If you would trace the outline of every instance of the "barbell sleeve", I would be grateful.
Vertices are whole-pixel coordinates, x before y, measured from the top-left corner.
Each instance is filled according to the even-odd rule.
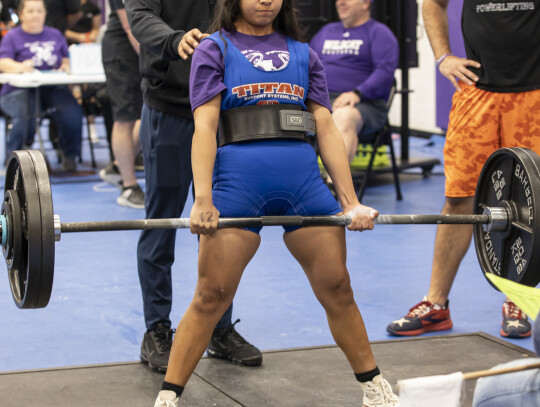
[[[491,219],[490,215],[427,215],[405,214],[400,214],[396,215],[380,215],[374,220],[374,224],[486,224],[490,223]]]

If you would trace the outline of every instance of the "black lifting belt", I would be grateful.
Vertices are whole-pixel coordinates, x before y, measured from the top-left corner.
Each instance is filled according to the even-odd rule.
[[[316,134],[316,126],[313,114],[302,110],[301,106],[288,104],[270,104],[266,105],[254,105],[231,109],[222,111],[219,129],[219,147],[232,143],[270,139],[289,139],[306,140],[306,136]]]

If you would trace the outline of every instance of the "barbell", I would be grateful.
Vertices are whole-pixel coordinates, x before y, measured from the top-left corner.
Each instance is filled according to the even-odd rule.
[[[537,238],[537,220],[540,216],[540,157],[530,150],[523,148],[503,148],[494,152],[487,160],[480,174],[474,201],[474,213],[469,215],[379,215],[374,224],[474,224],[475,249],[483,274],[492,273],[528,286],[536,286],[540,281],[540,244]],[[52,196],[46,161],[40,151],[26,150],[12,152],[7,161],[3,201],[0,214],[0,236],[13,298],[18,308],[43,308],[48,304],[52,291],[54,272],[55,242],[60,240],[62,233],[101,231],[190,228],[188,218],[60,223],[60,217],[53,212]],[[250,227],[283,225],[312,226],[349,225],[352,217],[346,215],[329,216],[266,216],[255,218],[219,218],[218,227]]]

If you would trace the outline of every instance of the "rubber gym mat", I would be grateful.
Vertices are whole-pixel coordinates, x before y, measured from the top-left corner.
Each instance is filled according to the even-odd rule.
[[[224,361],[206,358],[201,360],[184,393],[181,406],[199,407],[218,406],[274,407],[329,406],[339,407],[358,406],[361,399],[361,391],[344,356],[336,345],[330,346],[288,349],[265,352],[263,366],[254,368],[236,366]],[[138,362],[121,363],[7,372],[0,373],[0,397],[2,407],[11,407],[39,403],[40,407],[61,406],[93,407],[100,406],[152,406],[164,376],[152,371],[146,366]],[[499,363],[534,355],[532,352],[483,333],[436,336],[373,342],[372,346],[380,369],[395,389],[397,380],[416,377],[487,369]],[[466,383],[464,407],[471,405],[475,382],[470,380]]]

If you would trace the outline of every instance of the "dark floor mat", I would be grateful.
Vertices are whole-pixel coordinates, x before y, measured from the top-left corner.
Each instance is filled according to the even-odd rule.
[[[197,407],[202,406],[296,407],[307,406],[358,407],[361,403],[361,391],[344,356],[336,345],[325,347],[301,348],[265,352],[263,366],[255,368],[234,366],[224,361],[205,358],[201,360],[182,398],[181,406]],[[164,377],[138,362],[0,373],[0,404],[5,407],[31,405],[63,407],[72,406],[83,407],[110,406],[151,407]],[[529,351],[483,333],[461,335],[451,335],[373,342],[372,346],[380,369],[395,389],[397,380],[416,377],[487,369],[497,364],[532,355]],[[466,397],[463,406],[470,406],[475,382],[466,382]]]

